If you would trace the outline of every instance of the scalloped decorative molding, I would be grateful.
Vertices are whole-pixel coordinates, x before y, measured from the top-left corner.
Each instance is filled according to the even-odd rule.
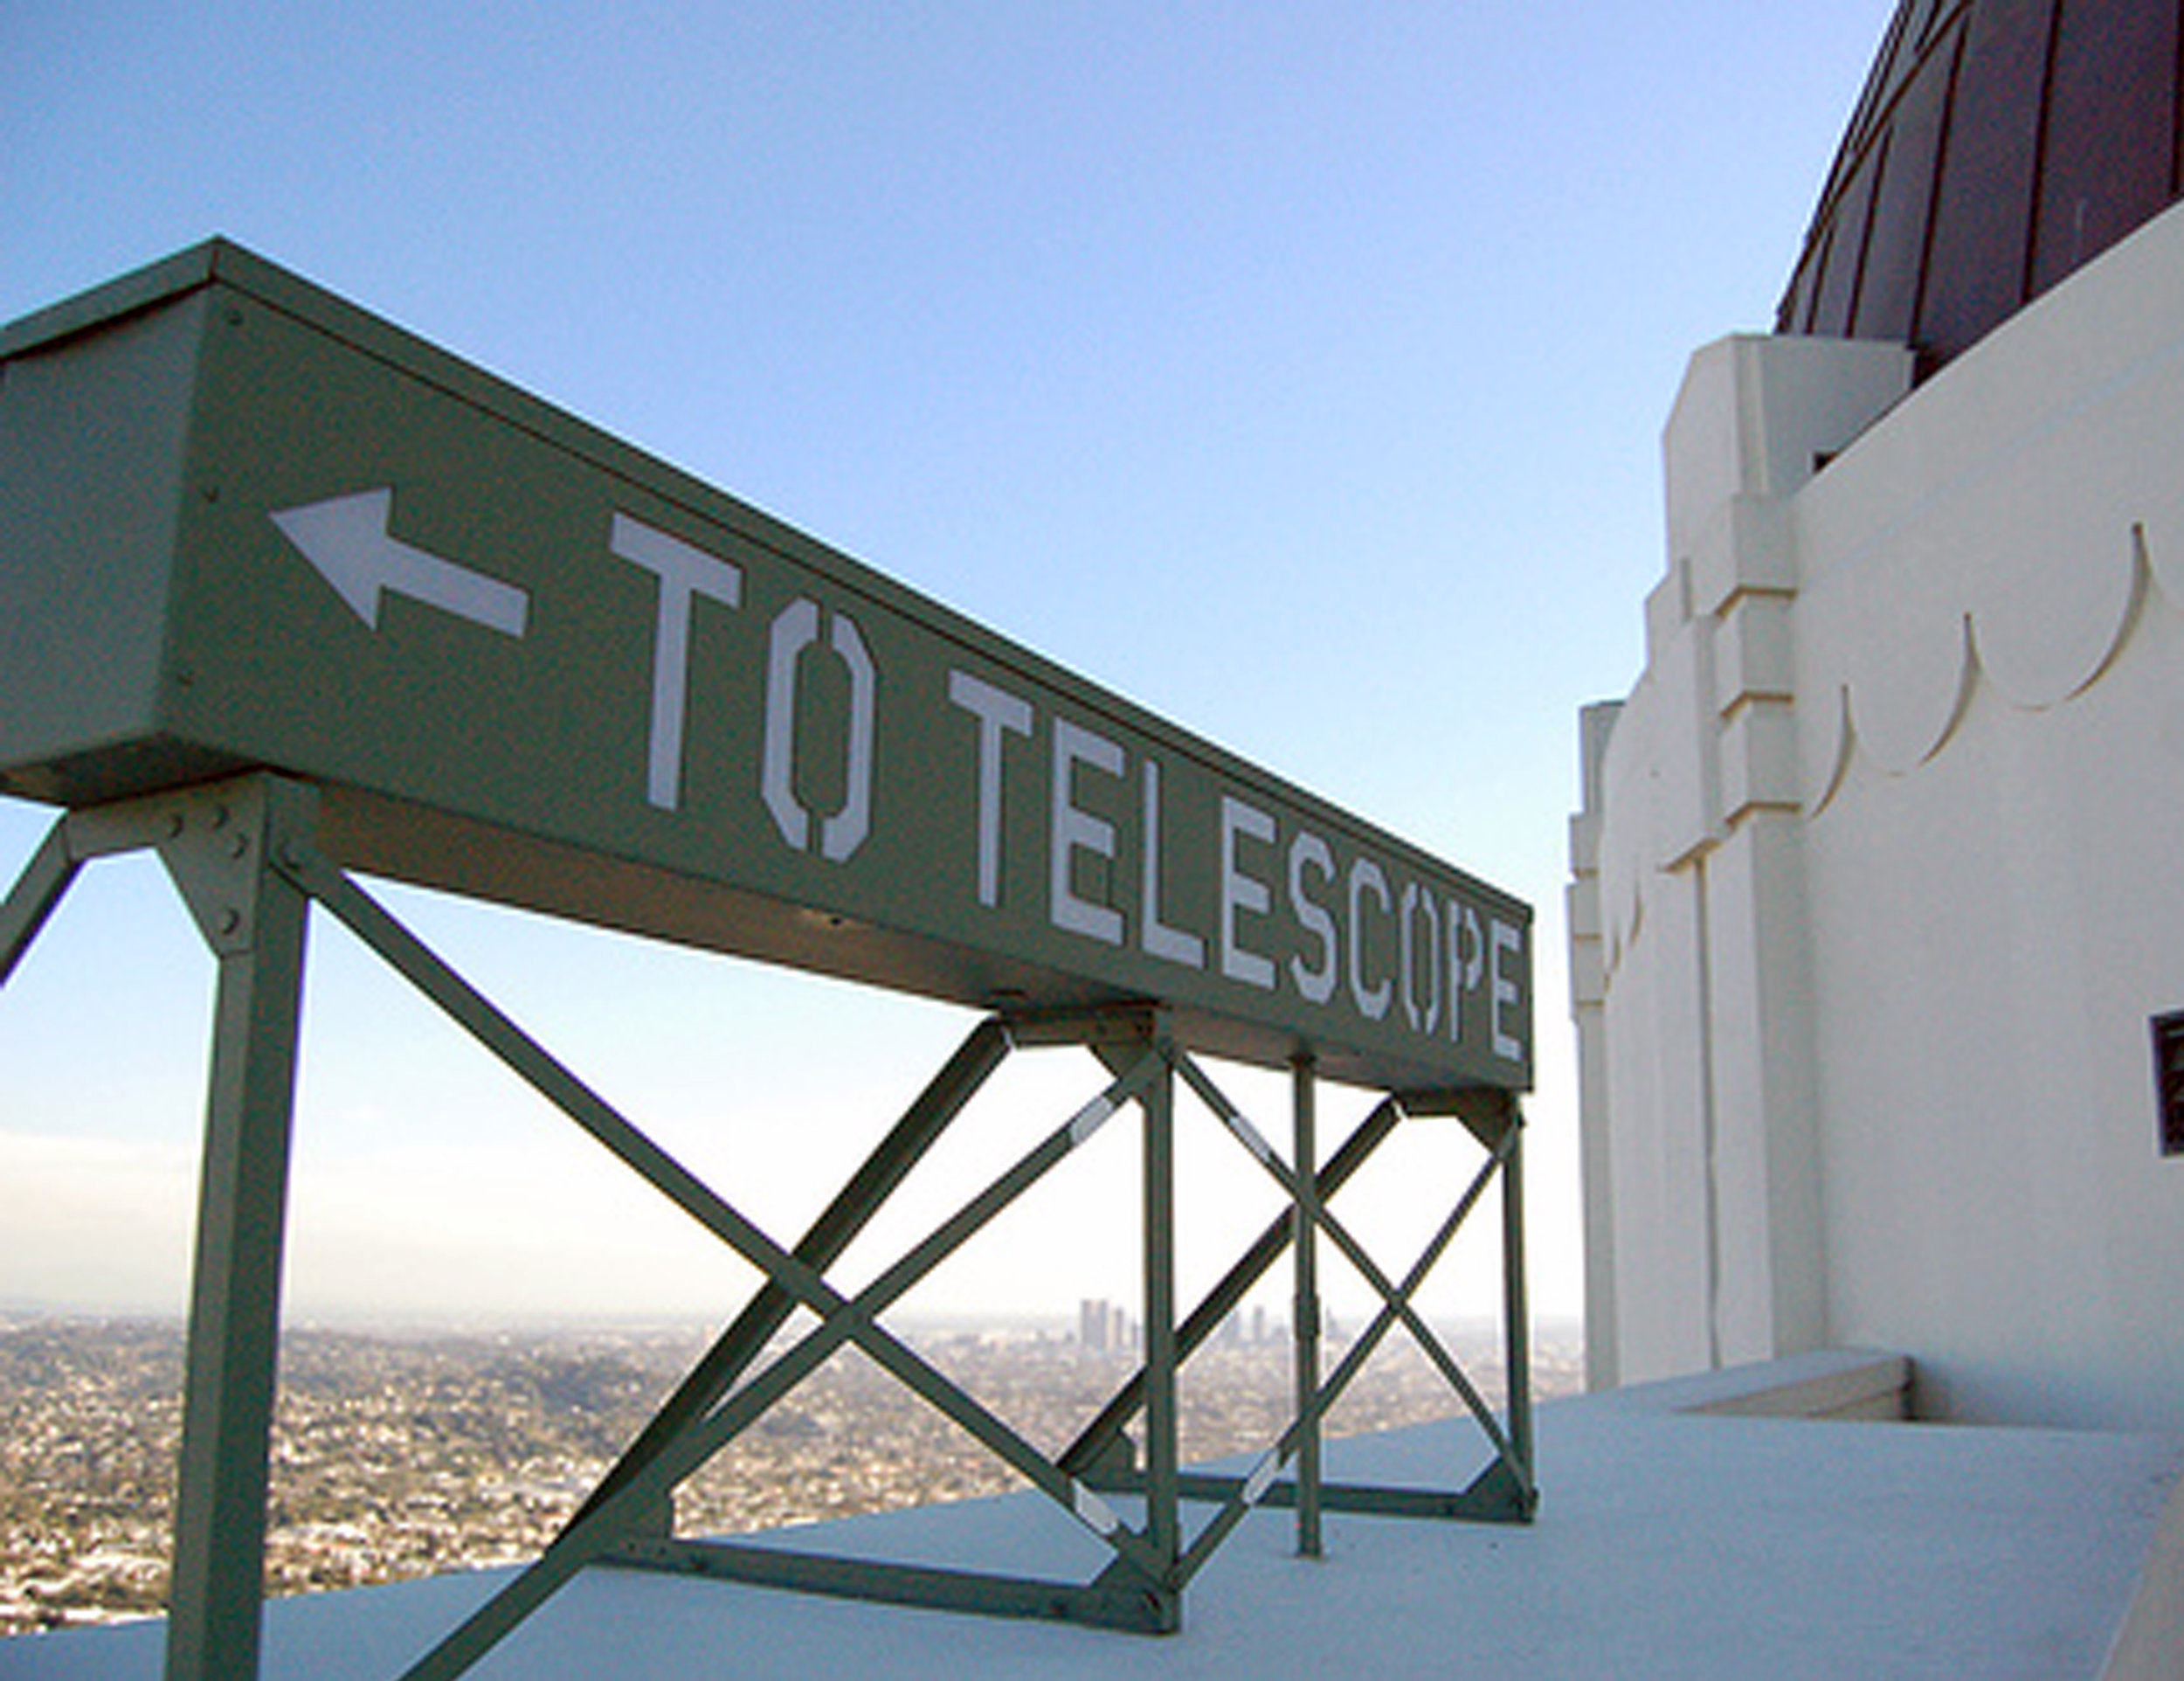
[[[1994,564],[1973,572],[1969,604],[1921,619],[1914,603],[1883,633],[1853,640],[1841,674],[1824,678],[1800,699],[1806,815],[1817,816],[1832,804],[1860,758],[1890,778],[1906,777],[1938,757],[1955,737],[1976,694],[1987,687],[2019,711],[2042,711],[2085,694],[2111,672],[2156,594],[2174,611],[2184,611],[2184,562],[2156,565],[2142,522],[2131,523],[2124,541],[2078,557],[2075,566]]]
[[[2169,612],[2184,613],[2184,555],[2153,544],[2140,520],[2104,556],[2080,556],[2074,566],[1996,565],[1976,571],[1971,592],[1939,591],[1924,603],[1894,591],[1833,628],[1854,652],[1842,671],[1797,698],[1807,792],[1801,813],[1808,821],[1830,807],[1863,761],[1891,779],[1909,777],[1936,760],[1955,741],[1977,695],[1990,690],[2015,711],[2043,712],[2085,695],[2118,668],[2157,599]],[[1646,823],[1641,821],[1619,836],[1606,833],[1600,869],[1604,981],[1611,979],[1642,936],[1647,917]],[[1920,570],[1914,558],[1886,570],[1898,586]],[[1886,634],[1857,635],[1862,622],[1869,631],[1885,624]]]

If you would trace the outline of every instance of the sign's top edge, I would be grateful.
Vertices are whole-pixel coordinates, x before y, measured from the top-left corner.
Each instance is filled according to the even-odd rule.
[[[334,315],[343,312],[360,322],[375,319],[331,293],[256,254],[226,237],[216,235],[9,322],[0,323],[0,360],[12,359],[52,348],[73,337],[100,329],[215,284],[226,284],[274,306],[331,326]]]
[[[1353,835],[1460,880],[1526,926],[1533,909],[1520,898],[1447,860],[1145,709],[683,469],[225,238],[216,236],[0,327],[0,362],[37,353],[215,286],[227,288],[411,374],[487,412],[544,437],[704,521],[722,524],[829,578],[842,588],[911,614],[974,654],[1029,674],[1087,709],[1168,744],[1294,806],[1314,809]]]
[[[38,351],[202,287],[212,281],[224,254],[241,249],[216,237],[0,326],[0,360],[10,359]]]

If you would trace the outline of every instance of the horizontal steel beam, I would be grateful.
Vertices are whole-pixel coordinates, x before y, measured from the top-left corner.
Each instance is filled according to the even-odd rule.
[[[1180,1625],[1175,1599],[1147,1589],[1103,1584],[1073,1584],[1001,1574],[819,1554],[733,1542],[631,1537],[602,1562],[615,1566],[715,1579],[810,1594],[986,1615],[1061,1622],[1117,1631],[1151,1634],[1172,1633]]]

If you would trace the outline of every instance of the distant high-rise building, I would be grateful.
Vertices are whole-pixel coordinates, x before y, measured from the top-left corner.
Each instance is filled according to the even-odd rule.
[[[1078,1341],[1082,1347],[1094,1352],[1120,1352],[1137,1346],[1138,1339],[1137,1322],[1122,1307],[1103,1298],[1082,1298],[1080,1303]]]

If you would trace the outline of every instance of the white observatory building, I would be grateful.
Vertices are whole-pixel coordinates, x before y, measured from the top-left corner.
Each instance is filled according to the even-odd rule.
[[[1916,1414],[1959,1422],[2174,1430],[2184,1424],[2184,1034],[2166,1020],[2184,1009],[2184,226],[2179,6],[2172,0],[1904,0],[1835,163],[1772,335],[1727,337],[1696,353],[1666,427],[1667,572],[1645,602],[1646,668],[1626,699],[1583,716],[1584,807],[1573,822],[1572,963],[1581,1060],[1591,1377],[1601,1387],[1826,1347],[1877,1346],[1911,1357]]]

